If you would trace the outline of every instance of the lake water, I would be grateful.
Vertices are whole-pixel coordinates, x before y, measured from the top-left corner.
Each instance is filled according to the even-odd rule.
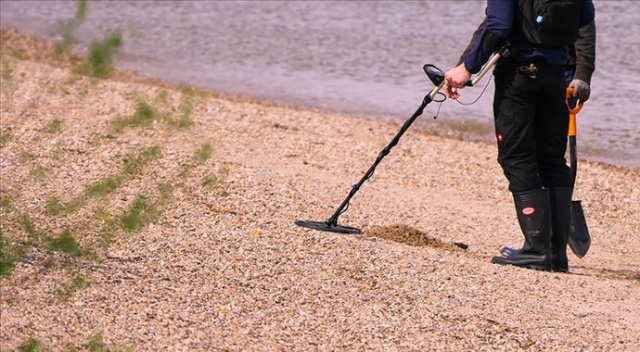
[[[443,1],[89,1],[87,16],[77,33],[81,46],[102,38],[111,30],[123,30],[125,43],[117,62],[117,66],[172,81],[258,98],[264,98],[285,103],[402,122],[412,114],[432,87],[422,70],[424,63],[432,63],[445,70],[454,65],[484,15],[485,1]],[[593,77],[591,98],[578,117],[578,144],[581,157],[618,165],[640,168],[640,93],[640,65],[636,64],[640,51],[640,1],[600,1],[595,3],[597,14],[597,70]],[[460,101],[470,102],[479,96],[485,84],[489,84],[483,96],[471,107],[448,101],[441,105],[437,121],[432,119],[440,104],[431,104],[416,125],[438,130],[460,128],[465,131],[477,131],[473,137],[491,140],[493,83],[488,75],[478,87],[464,90]],[[51,38],[59,38],[58,24],[74,16],[78,4],[74,1],[4,1],[0,1],[0,23],[23,31]]]

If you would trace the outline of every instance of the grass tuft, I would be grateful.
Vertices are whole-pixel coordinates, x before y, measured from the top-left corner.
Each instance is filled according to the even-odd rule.
[[[62,54],[66,52],[74,45],[78,42],[75,33],[76,29],[83,23],[86,16],[88,0],[79,0],[75,16],[69,20],[63,21],[58,24],[58,31],[62,38],[61,42],[58,43],[56,47],[55,56],[59,58]]]
[[[42,234],[40,230],[36,228],[35,223],[34,225],[33,221],[29,215],[25,213],[22,213],[19,217],[18,221],[19,223],[22,227],[25,232],[31,237],[35,238],[39,238]]]
[[[158,216],[158,212],[155,206],[149,202],[146,196],[142,195],[138,195],[131,205],[127,212],[122,215],[120,219],[122,226],[129,232],[136,232],[143,228],[147,224],[155,220]]]
[[[213,150],[212,146],[208,143],[204,143],[196,153],[195,157],[196,161],[198,164],[202,164],[208,160],[211,157]]]
[[[135,127],[148,126],[152,124],[159,119],[160,114],[157,109],[146,102],[140,102],[136,105],[134,113],[128,117],[119,117],[113,120],[112,125],[117,132],[122,131],[126,127]]]
[[[50,249],[68,254],[75,257],[82,256],[83,252],[79,244],[72,235],[69,230],[65,229],[61,235],[57,238],[51,238],[48,240]]]
[[[80,68],[80,73],[87,74],[94,77],[101,78],[106,78],[112,75],[113,70],[112,63],[116,53],[118,52],[122,45],[123,41],[121,31],[114,31],[108,35],[102,40],[95,41],[90,44],[87,56],[84,63]]]
[[[93,197],[100,197],[105,196],[111,193],[119,186],[120,182],[117,177],[108,177],[106,178],[91,184],[88,186],[86,192],[88,196]]]
[[[56,196],[49,198],[47,202],[45,207],[47,214],[53,216],[57,216],[64,213],[73,213],[79,208],[80,204],[78,201],[74,201],[67,203],[61,202]]]
[[[46,130],[49,134],[55,134],[59,133],[62,129],[62,121],[58,119],[55,119],[49,123]]]
[[[56,296],[59,301],[66,301],[70,298],[72,294],[80,290],[89,286],[90,284],[90,280],[85,278],[81,276],[73,276],[70,281],[63,284],[56,290]]]
[[[12,140],[13,136],[13,135],[10,129],[1,129],[0,132],[0,148],[4,147],[8,142]]]
[[[15,266],[17,259],[14,254],[11,247],[10,243],[3,237],[0,232],[0,277],[10,277],[13,270]]]
[[[13,205],[13,201],[12,197],[5,195],[0,195],[0,209],[5,212],[9,212],[13,210],[14,206]]]
[[[124,157],[123,162],[123,173],[126,175],[134,175],[140,172],[147,164],[153,160],[160,158],[161,154],[161,149],[157,146],[151,146],[140,151],[137,156],[129,154]]]
[[[25,341],[17,347],[16,351],[19,352],[35,352],[40,350],[41,344],[38,340],[32,337],[31,337]]]
[[[215,173],[210,173],[205,176],[202,183],[203,187],[210,189],[216,190],[221,188],[229,173],[229,169],[226,167],[222,167]]]

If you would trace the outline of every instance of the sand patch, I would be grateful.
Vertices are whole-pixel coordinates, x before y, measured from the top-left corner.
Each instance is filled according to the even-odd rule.
[[[461,251],[469,248],[466,244],[457,242],[455,243],[444,242],[436,238],[431,237],[426,233],[413,227],[401,224],[395,224],[397,225],[385,226],[375,226],[365,232],[366,235],[394,241],[412,246],[425,247],[429,247],[446,250],[457,251]]]

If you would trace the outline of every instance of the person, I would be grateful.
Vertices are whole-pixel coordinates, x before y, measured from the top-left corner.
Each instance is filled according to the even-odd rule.
[[[570,207],[572,192],[570,173],[565,157],[569,117],[565,102],[566,94],[565,71],[570,58],[571,45],[575,42],[575,73],[570,84],[574,86],[574,96],[584,101],[589,97],[590,74],[585,76],[583,69],[589,62],[590,44],[595,44],[595,10],[591,0],[575,0],[578,11],[570,12],[563,24],[579,23],[580,32],[593,22],[593,33],[592,42],[585,44],[573,37],[570,41],[559,35],[554,38],[562,38],[567,42],[542,41],[528,26],[533,0],[487,0],[485,20],[474,34],[458,65],[446,72],[443,90],[447,98],[456,99],[473,73],[477,73],[495,50],[506,42],[510,44],[511,54],[498,62],[494,71],[495,83],[493,110],[498,151],[498,160],[509,183],[509,189],[512,193],[519,224],[524,236],[523,248],[492,258],[492,263],[544,270],[568,271],[566,251],[569,231]],[[541,22],[542,16],[537,16],[536,20]]]
[[[573,91],[572,95],[569,99],[570,106],[575,106],[577,101],[586,102],[590,96],[590,88],[592,75],[595,70],[596,44],[596,30],[595,21],[581,27],[579,31],[579,36],[572,48],[570,58],[565,70],[565,81],[568,87],[572,87]],[[552,217],[552,270],[564,272],[568,271],[568,259],[566,255],[567,243],[570,231],[569,215],[559,213],[559,210],[566,209],[565,206],[558,207],[553,201],[551,205]],[[509,256],[514,254],[521,250],[514,248],[505,246],[500,249],[502,256]],[[567,193],[573,193],[573,189],[565,192],[565,197],[562,201],[570,204],[571,197]],[[562,194],[562,191],[552,190],[556,193]]]

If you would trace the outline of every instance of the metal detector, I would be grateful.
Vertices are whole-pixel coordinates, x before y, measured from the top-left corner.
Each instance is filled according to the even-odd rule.
[[[367,179],[368,180],[373,174],[375,169],[385,156],[389,154],[392,148],[397,145],[400,139],[417,118],[422,114],[426,106],[433,101],[443,86],[445,75],[443,71],[431,64],[424,64],[423,70],[435,86],[424,98],[420,106],[415,112],[403,125],[399,131],[391,141],[379,154],[375,161],[359,181],[357,184],[353,185],[351,190],[348,195],[339,206],[327,221],[296,220],[294,224],[304,227],[316,230],[348,234],[358,234],[362,233],[361,229],[355,227],[340,225],[338,223],[339,216],[347,210],[351,199]],[[496,63],[502,57],[508,56],[509,52],[509,46],[506,42],[502,47],[491,56],[485,65],[473,80],[467,82],[466,86],[474,87]]]

